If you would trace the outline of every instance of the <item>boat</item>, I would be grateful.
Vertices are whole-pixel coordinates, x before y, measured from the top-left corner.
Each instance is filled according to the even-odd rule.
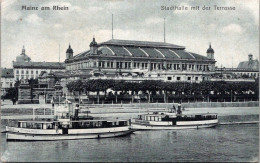
[[[131,134],[134,130],[130,129],[130,120],[121,120],[117,119],[111,120],[105,120],[100,118],[96,118],[88,115],[86,116],[79,116],[79,104],[77,104],[74,110],[71,102],[66,102],[66,105],[54,109],[54,113],[55,117],[53,119],[41,120],[18,121],[17,126],[15,127],[6,126],[6,141],[41,141],[64,140],[86,139],[97,138],[107,138],[112,137],[123,136]]]
[[[131,121],[131,125],[132,129],[137,130],[168,130],[189,129],[195,129],[204,128],[215,127],[218,123],[218,116],[216,113],[194,114],[195,115],[189,114],[183,114],[182,111],[180,103],[178,106],[178,110],[176,111],[175,107],[171,108],[170,111],[164,112],[155,112],[144,114],[138,115],[138,118],[133,118]]]

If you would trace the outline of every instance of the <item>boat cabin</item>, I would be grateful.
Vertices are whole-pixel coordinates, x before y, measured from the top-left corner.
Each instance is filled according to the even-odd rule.
[[[217,119],[217,114],[206,114],[188,115],[183,115],[177,116],[176,113],[164,113],[154,112],[151,114],[147,113],[149,114],[138,115],[138,116],[137,120],[148,121],[181,121],[195,121],[206,120],[210,120]]]
[[[110,121],[106,120],[80,120],[76,121],[19,121],[18,124],[18,128],[22,128],[39,129],[55,129],[55,126],[58,126],[58,128],[78,129],[91,128],[118,127],[124,126],[128,126],[130,122],[127,120]]]
[[[55,123],[51,121],[18,121],[18,128],[23,128],[38,129],[54,129],[55,127]]]

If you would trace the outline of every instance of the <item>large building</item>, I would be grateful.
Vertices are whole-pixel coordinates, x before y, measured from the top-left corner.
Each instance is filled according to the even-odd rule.
[[[14,86],[15,83],[14,78],[13,69],[7,68],[1,68],[1,95],[5,95],[6,91],[10,88]]]
[[[251,55],[250,53],[248,56],[248,61],[243,61],[238,64],[237,68],[226,68],[224,67],[220,68],[216,68],[216,74],[221,74],[221,78],[223,78],[229,80],[242,81],[255,81],[256,78],[259,78],[259,62],[256,58],[254,61],[252,53]]]
[[[13,66],[14,76],[15,80],[27,79],[31,79],[31,78],[35,79],[43,72],[58,71],[65,71],[65,64],[60,62],[32,62],[30,57],[25,54],[25,49],[23,46],[22,53],[18,56],[16,57],[16,61],[13,61]]]
[[[182,81],[199,82],[203,80],[208,80],[208,77],[215,72],[215,66],[214,51],[211,47],[211,44],[207,52],[207,56],[200,55],[195,53],[186,51],[184,46],[181,46],[168,43],[160,42],[134,41],[114,39],[98,44],[93,37],[93,40],[90,44],[90,50],[78,54],[74,56],[70,45],[66,52],[66,61],[65,59],[66,70],[68,74],[75,78],[89,79],[102,78],[106,79],[143,80],[151,79],[149,80],[178,81]]]

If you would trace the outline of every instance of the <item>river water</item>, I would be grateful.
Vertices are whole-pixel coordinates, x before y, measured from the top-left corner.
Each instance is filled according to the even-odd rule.
[[[1,161],[30,161],[28,162],[36,161],[59,162],[74,161],[95,162],[97,161],[102,162],[107,161],[134,162],[138,161],[155,162],[197,161],[202,161],[206,162],[211,161],[219,162],[228,161],[234,162],[257,161],[259,157],[259,124],[238,124],[234,125],[219,125],[214,128],[184,130],[150,131],[138,131],[133,134],[123,137],[99,139],[72,140],[68,141],[49,141],[27,142],[6,142],[5,137],[5,133],[1,133],[2,143]],[[229,122],[248,121],[258,121],[259,119],[258,113],[251,115],[232,115],[218,116],[221,123]]]

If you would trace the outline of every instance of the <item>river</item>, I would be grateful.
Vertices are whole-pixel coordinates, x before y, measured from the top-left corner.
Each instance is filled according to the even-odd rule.
[[[129,162],[144,161],[148,162],[193,161],[206,161],[225,162],[229,161],[234,162],[257,161],[259,152],[259,124],[237,124],[233,125],[219,125],[214,128],[184,130],[150,131],[138,131],[128,136],[124,137],[97,139],[76,140],[64,141],[49,141],[27,142],[6,142],[5,137],[5,133],[1,133],[2,143],[1,161],[23,161],[36,162],[34,161],[61,162],[70,161],[77,162],[81,161],[88,162],[102,162],[106,161],[121,162]],[[221,123],[229,122],[252,121],[259,121],[258,111],[254,114],[230,115],[223,115],[218,117]]]

